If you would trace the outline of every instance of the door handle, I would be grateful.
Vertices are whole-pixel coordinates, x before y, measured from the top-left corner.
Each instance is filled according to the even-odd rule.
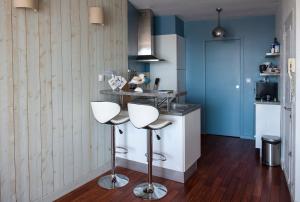
[[[287,111],[290,111],[291,113],[292,109],[293,108],[288,107],[285,107],[283,108]]]

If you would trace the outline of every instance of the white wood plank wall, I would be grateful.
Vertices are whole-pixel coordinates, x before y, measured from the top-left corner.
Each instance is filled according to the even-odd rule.
[[[90,101],[109,99],[99,94],[99,89],[108,88],[107,84],[97,82],[97,74],[103,74],[105,70],[113,70],[123,75],[127,74],[127,0],[39,0],[39,12],[28,9],[17,9],[13,7],[13,0],[0,0],[0,145],[0,202],[22,201],[51,201],[109,169],[110,157],[110,128],[99,125],[93,118],[90,107]],[[105,13],[105,26],[88,24],[89,6],[103,6]]]

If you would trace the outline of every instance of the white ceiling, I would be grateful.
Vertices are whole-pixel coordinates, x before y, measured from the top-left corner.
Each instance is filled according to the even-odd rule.
[[[275,14],[280,0],[128,0],[138,9],[144,9],[149,8],[153,10],[156,15],[176,15],[180,17],[185,21],[198,20],[211,19],[215,19],[217,15],[215,9],[219,7],[223,8],[222,17],[254,16],[269,15]]]

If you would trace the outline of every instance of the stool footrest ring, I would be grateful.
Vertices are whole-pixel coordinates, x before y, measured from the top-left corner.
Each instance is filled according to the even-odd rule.
[[[166,161],[167,160],[166,156],[160,153],[154,152],[153,151],[153,156],[157,156],[155,157],[153,157],[152,160],[155,161]],[[148,153],[147,153],[145,155],[148,159]]]
[[[128,153],[128,149],[124,147],[119,146],[117,147],[116,148],[116,153],[119,154],[127,154]]]

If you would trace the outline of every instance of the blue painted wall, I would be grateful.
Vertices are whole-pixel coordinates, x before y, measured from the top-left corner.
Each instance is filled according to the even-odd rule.
[[[174,16],[155,16],[154,21],[154,35],[164,35],[173,34],[177,34],[181,36],[184,36],[184,23],[181,19],[176,16],[172,15]]]
[[[226,28],[228,38],[237,38],[241,39],[242,45],[242,72],[241,76],[242,110],[242,138],[254,138],[254,96],[255,82],[260,80],[258,69],[259,64],[260,64],[266,60],[264,56],[271,44],[275,35],[275,16],[262,16],[260,17],[246,17],[234,19],[222,20],[222,26]],[[205,96],[205,79],[223,79],[221,78],[205,78],[204,53],[204,44],[205,40],[212,40],[211,31],[216,25],[216,21],[196,21],[192,22],[186,22],[184,26],[184,33],[186,40],[186,50],[187,80],[187,102],[200,104],[204,106]],[[252,83],[246,83],[247,78],[251,79]]]

